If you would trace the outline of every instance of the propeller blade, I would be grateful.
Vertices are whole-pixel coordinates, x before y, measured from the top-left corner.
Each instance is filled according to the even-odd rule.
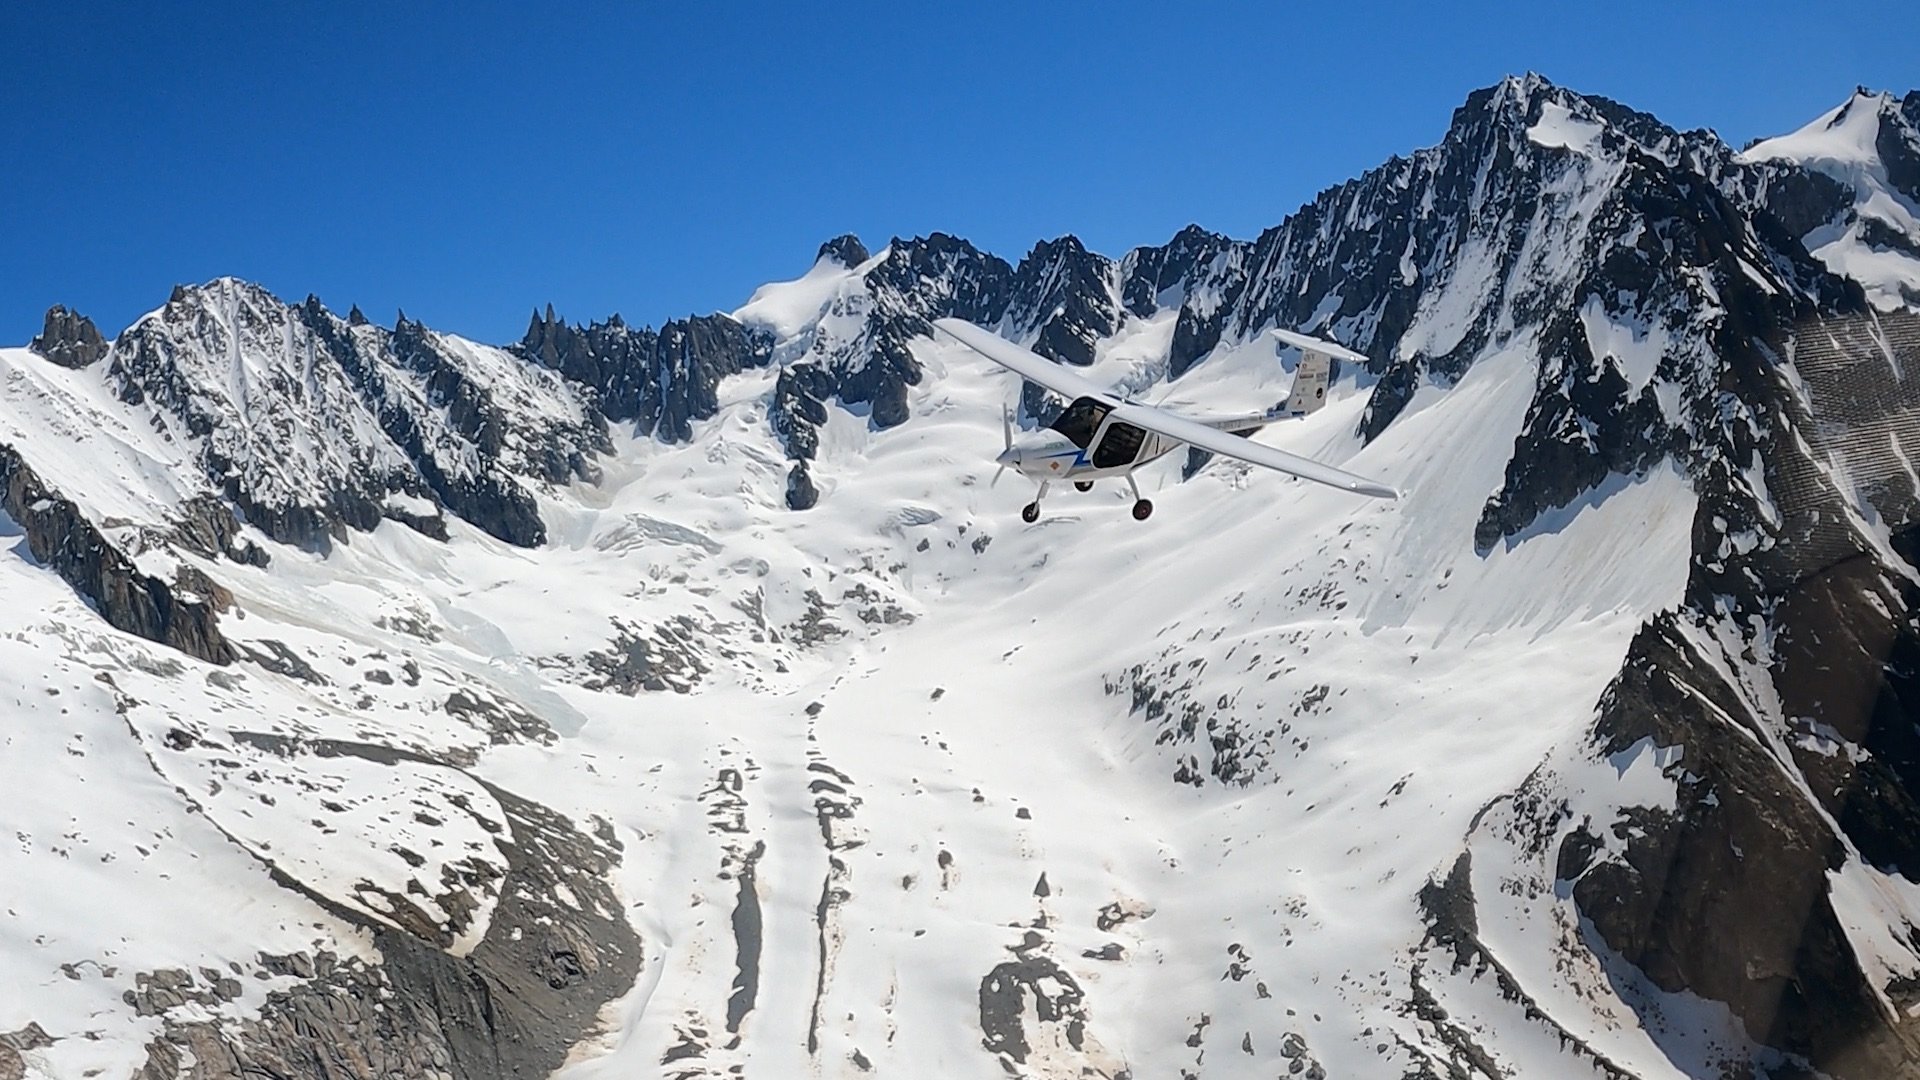
[[[1011,449],[1013,444],[1012,421],[1012,411],[1010,406],[1003,406],[1003,426],[1004,448]]]
[[[999,480],[1008,467],[1002,463],[996,471],[990,482],[990,488],[996,487]]]

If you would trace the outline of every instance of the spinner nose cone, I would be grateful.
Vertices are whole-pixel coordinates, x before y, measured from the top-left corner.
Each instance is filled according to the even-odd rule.
[[[1016,446],[1009,446],[996,457],[996,463],[1003,468],[1018,468],[1021,461],[1021,450]]]

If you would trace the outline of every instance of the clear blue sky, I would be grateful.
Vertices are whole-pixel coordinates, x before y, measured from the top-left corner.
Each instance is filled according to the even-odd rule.
[[[1683,127],[1711,126],[1734,144],[1800,126],[1861,84],[1903,92],[1920,84],[1920,16],[1902,2],[1839,10],[1802,0],[1747,3],[1121,3],[443,4],[97,4],[16,0],[0,7],[0,329],[0,343],[25,343],[55,301],[92,313],[109,334],[163,301],[172,283],[239,274],[296,301],[311,291],[341,312],[354,302],[383,323],[400,307],[432,325],[490,341],[518,339],[530,307],[548,302],[578,321],[619,311],[635,323],[738,306],[758,283],[802,273],[822,239],[852,230],[877,249],[890,236],[948,230],[1013,260],[1039,239],[1071,232],[1108,254],[1164,240],[1187,222],[1250,237],[1326,187],[1437,138],[1468,91],[1529,68],[1577,90],[1613,97]]]

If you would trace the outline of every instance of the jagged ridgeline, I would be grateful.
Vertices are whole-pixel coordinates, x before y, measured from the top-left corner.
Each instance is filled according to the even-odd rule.
[[[1020,931],[964,957],[959,985],[973,1064],[1017,1076],[1121,1075],[1137,1058],[1173,1075],[1920,1077],[1920,97],[1859,93],[1796,133],[1742,148],[1524,76],[1471,94],[1438,142],[1329,190],[1249,241],[1196,227],[1113,259],[1069,236],[1038,244],[1015,263],[938,232],[876,249],[850,235],[733,311],[639,327],[536,310],[522,340],[501,347],[434,330],[401,315],[391,328],[226,278],[181,289],[113,339],[63,306],[27,348],[0,353],[0,523],[16,526],[30,555],[135,639],[85,637],[91,625],[7,624],[0,651],[45,642],[101,700],[163,782],[157,798],[301,907],[302,933],[105,975],[108,963],[74,945],[67,980],[144,1020],[141,1077],[546,1075],[590,1036],[617,1050],[651,1008],[669,1035],[647,1063],[675,1076],[720,1075],[784,1030],[825,1075],[861,1075],[893,1050],[897,1001],[914,1002],[914,964],[834,967],[875,896],[938,897],[967,926]],[[1392,866],[1371,867],[1366,895],[1391,895],[1401,928],[1326,952],[1242,927],[1338,926],[1357,897],[1285,877],[1310,861],[1282,849],[1252,878],[1216,866],[1204,896],[1140,901],[1116,866],[1175,863],[1248,825],[1145,823],[1133,864],[1102,851],[1097,903],[1071,869],[991,862],[1035,839],[1025,804],[1001,815],[1022,831],[961,851],[972,833],[939,831],[1003,796],[941,756],[890,779],[928,801],[962,792],[884,865],[884,827],[861,804],[892,796],[885,758],[846,764],[835,704],[846,684],[893,685],[875,644],[910,624],[981,616],[940,606],[955,594],[1012,610],[1047,572],[1134,581],[1146,556],[1120,544],[1073,547],[1070,518],[1025,534],[974,512],[972,476],[944,448],[913,460],[968,474],[897,505],[863,506],[855,472],[883,467],[847,449],[962,423],[986,461],[999,439],[998,406],[941,393],[939,317],[965,319],[1141,394],[1177,394],[1272,365],[1271,328],[1297,329],[1370,358],[1338,375],[1320,439],[1428,478],[1400,506],[1293,520],[1282,537],[1238,516],[1184,542],[1231,590],[1208,581],[1159,613],[1167,631],[1098,620],[1107,693],[1092,708],[1129,727],[1118,771],[1253,806],[1302,838],[1323,798],[1364,827],[1341,844],[1447,821],[1448,833]],[[1550,730],[1518,774],[1473,788],[1479,715],[1455,717],[1461,737],[1363,796],[1327,781],[1349,765],[1315,755],[1346,732],[1393,724],[1416,701],[1379,686],[1437,687],[1416,708],[1440,711],[1510,672],[1445,676],[1447,649],[1478,664],[1475,641],[1546,642],[1550,666],[1595,668],[1532,726]],[[559,752],[600,696],[683,754],[545,789],[528,760]],[[533,605],[591,611],[537,646],[506,616],[474,613],[541,572],[563,582],[564,603],[529,591]],[[396,791],[392,866],[367,870],[344,791]],[[898,737],[946,694],[946,675],[914,672],[911,695],[846,711],[890,720],[859,745]],[[88,1038],[78,1027],[0,1033],[0,1080]],[[1019,910],[964,907],[986,879],[1018,877]],[[630,843],[714,843],[701,875],[655,887],[692,858]],[[1462,591],[1537,590],[1497,616],[1457,605]],[[788,876],[818,824],[820,871],[795,905]],[[765,826],[773,785],[790,783],[802,829]],[[1625,628],[1610,654],[1568,629],[1607,615]],[[1176,1039],[1111,986],[1183,1012]],[[1444,769],[1429,811],[1403,818],[1395,800]],[[710,692],[727,718],[708,743],[686,735]],[[1046,422],[1061,403],[1026,385],[1019,422]],[[982,685],[1048,642],[1007,640]],[[919,942],[926,913],[867,936]],[[895,754],[949,752],[932,727]],[[1668,508],[1676,521],[1622,521],[1620,507]],[[600,804],[610,791],[660,799],[629,812]],[[1474,802],[1455,824],[1440,807],[1460,789]],[[1166,483],[1216,483],[1198,460]]]

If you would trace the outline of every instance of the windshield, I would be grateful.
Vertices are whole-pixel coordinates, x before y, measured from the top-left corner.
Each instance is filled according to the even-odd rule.
[[[1109,410],[1109,406],[1094,399],[1084,397],[1075,400],[1049,427],[1065,436],[1080,449],[1087,449]]]

